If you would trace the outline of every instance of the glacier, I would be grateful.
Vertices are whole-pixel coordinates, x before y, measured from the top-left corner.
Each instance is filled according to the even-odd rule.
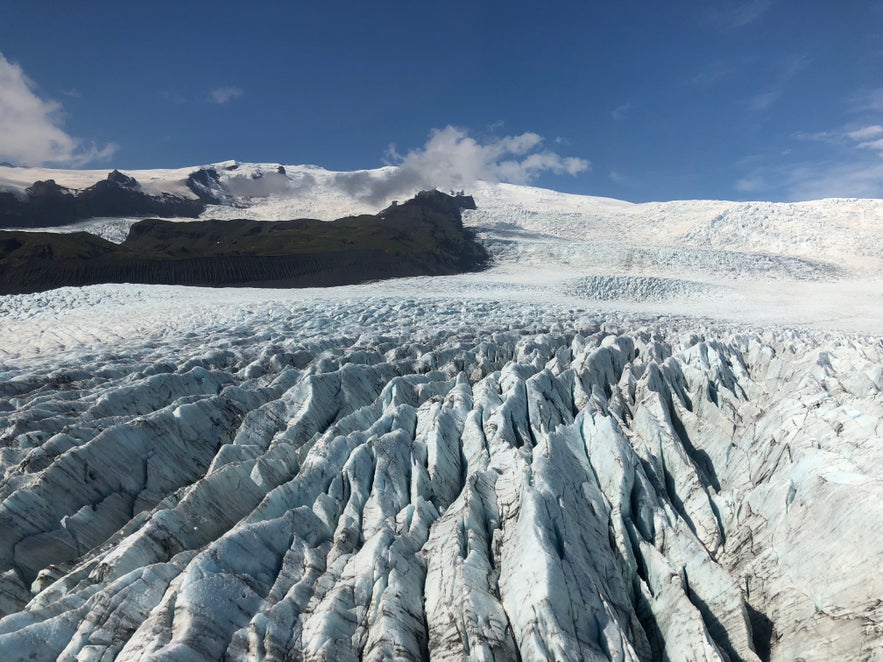
[[[321,289],[269,290],[109,285],[0,297],[0,648],[4,659],[125,660],[259,659],[274,660],[783,660],[883,660],[883,553],[877,532],[883,528],[883,357],[880,243],[868,240],[883,221],[881,201],[822,201],[785,205],[694,201],[637,205],[497,184],[476,184],[478,210],[463,214],[497,260],[488,272]],[[350,201],[312,168],[316,191],[253,200],[226,213],[275,219],[307,208],[333,219]]]

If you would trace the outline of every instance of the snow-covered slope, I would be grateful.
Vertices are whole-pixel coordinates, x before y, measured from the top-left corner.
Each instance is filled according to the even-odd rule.
[[[0,189],[19,191],[23,191],[37,181],[54,180],[58,185],[75,190],[83,190],[106,178],[109,171],[101,170],[70,170],[32,167],[14,167],[0,166]],[[176,169],[126,170],[126,174],[135,178],[145,192],[154,195],[168,193],[190,199],[195,199],[195,195],[185,184],[188,175],[196,169],[192,167]]]
[[[636,204],[604,198],[567,194],[525,186],[476,182],[471,189],[479,209],[464,212],[464,223],[473,227],[498,260],[487,277],[512,289],[542,283],[547,292],[567,293],[602,306],[615,301],[617,308],[658,313],[677,303],[679,312],[746,321],[808,324],[871,332],[883,329],[883,241],[883,200],[836,199],[794,203],[683,201]],[[345,173],[310,166],[225,162],[203,167],[215,172],[223,205],[208,205],[204,218],[245,218],[272,220],[306,217],[329,219],[364,212],[375,212],[393,202],[390,196],[365,195],[389,190],[395,167]],[[0,167],[0,183],[22,188],[29,179],[51,175],[71,186],[85,184],[103,174]],[[130,172],[139,181],[151,182],[156,191],[180,192],[186,178],[198,167],[175,170]],[[80,230],[91,231],[120,242],[135,219],[94,219],[53,231]]]
[[[844,270],[879,275],[883,269],[883,243],[879,239],[883,225],[883,200],[835,199],[790,203],[706,201],[696,200],[635,204],[614,199],[560,193],[528,186],[475,182],[470,190],[479,208],[465,213],[466,224],[505,233],[513,230],[577,243],[614,242],[620,245],[666,247],[792,257],[825,262]],[[392,167],[352,172],[336,172],[313,166],[227,162],[169,170],[126,171],[151,195],[165,192],[187,198],[196,197],[185,183],[188,176],[200,168],[214,169],[226,204],[208,206],[204,218],[247,218],[259,220],[277,220],[308,217],[329,220],[351,214],[376,212],[392,203],[394,197],[408,197],[417,191],[399,191],[400,195],[365,199],[365,191],[384,191],[384,184],[396,170]],[[78,171],[0,167],[0,189],[22,190],[38,179],[55,179],[60,185],[81,189],[107,177],[104,171]],[[120,220],[123,227],[132,221]]]
[[[2,659],[607,660],[883,660],[883,553],[874,532],[883,527],[883,284],[877,230],[883,217],[881,201],[833,200],[788,205],[688,201],[643,205],[504,185],[476,184],[477,210],[465,216],[498,260],[486,273],[310,290],[209,289],[110,285],[0,298],[0,615]],[[206,215],[328,218],[372,209],[346,193],[335,172],[285,165],[286,189],[259,196],[238,195]],[[256,173],[279,174],[277,165],[237,164],[235,171],[218,167],[224,187],[244,192]]]

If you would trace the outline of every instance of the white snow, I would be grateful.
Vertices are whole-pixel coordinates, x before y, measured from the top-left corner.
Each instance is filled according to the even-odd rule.
[[[54,180],[58,185],[77,190],[81,190],[107,178],[109,170],[70,170],[32,167],[14,167],[0,166],[0,189],[23,191],[37,181]],[[194,200],[195,196],[186,186],[185,182],[189,174],[197,169],[195,166],[175,169],[131,170],[122,171],[127,175],[134,177],[145,193],[156,195],[164,192]]]
[[[439,278],[414,278],[327,289],[281,290],[105,285],[0,298],[0,615],[0,649],[16,655],[88,659],[426,659],[598,659],[623,660],[670,659],[878,659],[883,645],[883,554],[872,532],[883,528],[883,252],[878,237],[883,201],[833,200],[788,204],[685,201],[642,205],[505,185],[477,184],[474,193],[479,209],[464,216],[497,260],[486,272]],[[297,194],[245,197],[206,216],[331,218],[366,209],[333,185],[334,172],[285,165],[288,181],[302,183]],[[221,178],[275,172],[276,165],[238,164]]]

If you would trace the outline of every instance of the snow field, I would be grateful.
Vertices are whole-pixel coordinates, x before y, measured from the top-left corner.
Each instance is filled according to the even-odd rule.
[[[210,289],[125,285],[70,288],[0,299],[0,650],[67,659],[412,659],[783,660],[878,659],[883,646],[881,551],[870,532],[883,528],[883,339],[883,275],[878,231],[883,201],[837,200],[783,205],[692,201],[643,205],[504,185],[479,184],[474,191],[479,210],[464,215],[497,259],[488,272],[309,290]],[[331,218],[365,209],[334,186],[334,173],[311,167],[285,166],[297,194],[241,199],[206,215]],[[277,166],[241,164],[222,177],[248,177]],[[100,221],[95,226],[118,237],[129,221]]]

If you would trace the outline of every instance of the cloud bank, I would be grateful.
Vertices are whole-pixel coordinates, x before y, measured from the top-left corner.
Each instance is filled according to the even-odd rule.
[[[536,133],[528,132],[513,136],[495,137],[482,142],[470,136],[466,130],[451,126],[441,129],[432,130],[424,146],[400,155],[392,145],[388,152],[391,164],[398,167],[377,173],[366,172],[340,173],[335,179],[335,184],[351,196],[372,204],[377,204],[394,197],[412,194],[418,190],[433,187],[445,190],[467,189],[478,180],[519,184],[528,184],[544,173],[576,175],[591,168],[586,159],[562,156],[543,147],[544,139]]]
[[[99,148],[93,143],[87,144],[65,132],[62,127],[61,105],[55,101],[42,99],[37,95],[34,84],[24,73],[19,64],[10,62],[0,52],[0,159],[23,165],[45,165],[49,164],[79,167],[91,162],[109,158],[117,151],[117,145],[112,143]]]

